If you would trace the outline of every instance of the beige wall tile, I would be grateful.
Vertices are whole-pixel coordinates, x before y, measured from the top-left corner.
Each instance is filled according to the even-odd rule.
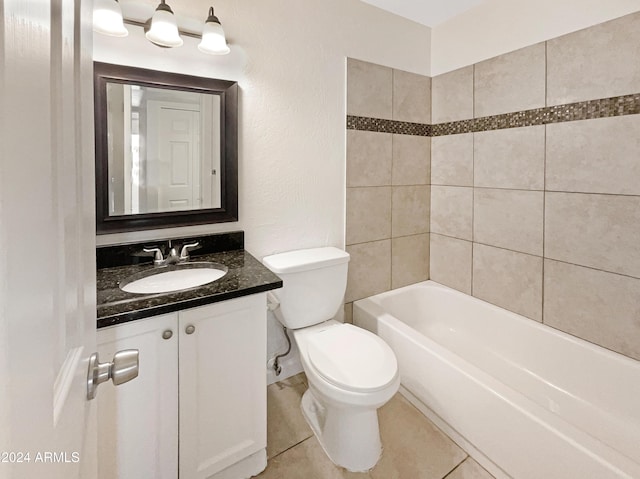
[[[547,141],[546,186],[548,190],[596,193],[627,194],[634,195],[640,194],[640,135],[632,133],[640,131],[640,115],[625,116],[552,124],[547,125]]]
[[[435,185],[473,186],[474,166],[473,133],[442,136],[432,138],[431,168],[432,174],[431,179],[431,183]]]
[[[429,232],[430,200],[430,186],[393,186],[392,191],[392,236],[394,237],[425,233]]]
[[[474,241],[486,244],[540,256],[543,252],[543,237],[544,191],[532,191],[489,189],[482,189],[476,188],[474,192],[474,212],[473,216],[474,228]]]
[[[400,394],[396,394],[390,401],[379,410],[379,416],[380,428],[384,452],[376,467],[370,473],[373,479],[399,479],[442,478],[466,457],[466,453],[433,424],[404,398]]]
[[[402,135],[393,135],[393,148],[392,185],[407,185],[430,184],[430,178],[431,138],[422,136]]]
[[[351,115],[387,119],[392,119],[392,96],[393,90],[392,69],[375,64],[349,58],[347,62],[347,114]]]
[[[373,242],[347,246],[346,250],[351,256],[349,264],[347,292],[346,293],[345,302],[350,302],[383,292],[390,290],[391,282],[391,240],[384,240]]]
[[[553,105],[638,93],[640,89],[640,13],[634,13],[629,15],[551,40],[547,42],[548,88],[548,105]]]
[[[544,188],[545,150],[545,126],[535,126],[489,131],[474,133],[474,176],[475,186],[495,188],[503,188],[541,190]]]
[[[432,232],[467,240],[472,240],[473,193],[473,188],[469,187],[435,186],[431,186],[431,224],[430,231]]]
[[[407,236],[392,239],[392,281],[391,285],[392,289],[427,280],[429,271],[429,234],[422,234],[420,235]]]
[[[445,478],[450,479],[494,479],[493,476],[484,469],[474,460],[470,457],[469,457]]]
[[[466,67],[437,76],[432,78],[432,123],[438,123],[449,122],[473,118],[473,64]]]
[[[473,250],[473,296],[537,321],[542,321],[542,292],[543,258],[474,243]]]
[[[472,262],[472,243],[468,241],[452,238],[431,233],[430,236],[430,269],[429,276],[432,280],[460,291],[467,294],[471,294]]]
[[[366,131],[347,130],[347,187],[376,186],[391,185],[392,151],[392,134]]]
[[[391,234],[391,187],[366,187],[362,188],[347,188],[346,195],[346,244],[362,243],[389,238]]]
[[[545,259],[545,274],[544,323],[548,325],[631,357],[640,360],[640,307],[640,280],[623,276]]]
[[[393,70],[393,120],[420,123],[431,123],[431,79],[430,77],[399,70]]]
[[[476,64],[474,79],[474,110],[475,118],[536,108],[545,106],[545,43],[539,43]]]
[[[576,264],[628,275],[640,278],[640,197],[568,193],[557,193],[547,192],[545,202],[545,257]]]

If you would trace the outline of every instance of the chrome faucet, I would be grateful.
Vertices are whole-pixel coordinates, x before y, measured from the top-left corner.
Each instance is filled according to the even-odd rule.
[[[189,254],[189,250],[192,249],[196,248],[199,246],[199,242],[197,240],[196,242],[188,244],[184,244],[181,249],[179,260],[181,262],[188,261],[190,258]]]
[[[154,253],[154,266],[162,266],[186,262],[190,259],[189,250],[199,246],[199,242],[192,243],[183,245],[179,257],[176,248],[172,246],[172,242],[170,239],[168,244],[169,252],[165,258],[162,251],[159,247],[147,248],[143,248],[143,251],[147,253]]]

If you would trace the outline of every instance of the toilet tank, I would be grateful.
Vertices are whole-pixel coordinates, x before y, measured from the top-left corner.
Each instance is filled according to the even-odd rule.
[[[326,321],[334,317],[342,305],[346,288],[349,256],[346,252],[334,247],[324,247],[300,250],[276,254],[263,258],[263,264],[279,276],[283,282],[283,288],[273,291],[280,303],[280,307],[276,311],[276,315],[282,324],[289,329],[299,329]]]

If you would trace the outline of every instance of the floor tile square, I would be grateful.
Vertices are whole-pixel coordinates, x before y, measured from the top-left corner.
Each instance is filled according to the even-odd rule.
[[[307,387],[305,375],[301,373],[297,375],[270,385],[267,389],[267,455],[269,459],[274,457],[313,435],[312,431],[303,416],[300,407],[301,398]]]

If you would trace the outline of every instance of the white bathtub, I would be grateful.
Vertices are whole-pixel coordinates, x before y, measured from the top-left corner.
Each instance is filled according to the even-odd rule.
[[[354,302],[354,323],[376,333],[389,344],[397,356],[405,394],[495,476],[519,479],[573,479],[640,478],[640,362],[625,357],[431,281],[427,281]]]

